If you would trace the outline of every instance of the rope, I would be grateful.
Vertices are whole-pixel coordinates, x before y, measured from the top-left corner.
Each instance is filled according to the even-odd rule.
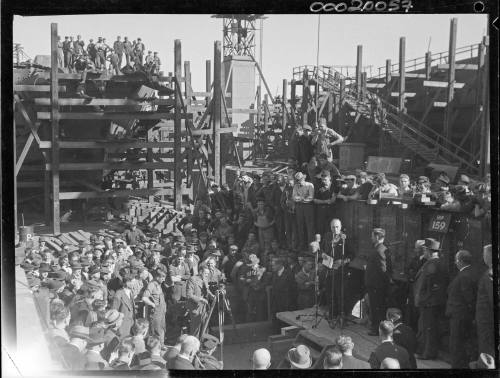
[[[319,119],[318,109],[319,103],[318,105],[319,99],[319,63],[320,43],[320,14],[318,14],[318,18],[317,37],[317,46],[316,67],[316,102],[315,100],[316,109],[315,116],[316,120],[316,124],[317,124]]]

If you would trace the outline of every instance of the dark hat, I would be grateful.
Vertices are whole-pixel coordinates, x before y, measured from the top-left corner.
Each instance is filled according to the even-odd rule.
[[[210,256],[214,256],[221,257],[222,255],[220,250],[219,249],[215,249],[214,251],[210,253]]]
[[[308,130],[312,131],[312,127],[309,125],[305,125],[304,127],[303,125],[303,130]]]
[[[89,328],[81,325],[75,325],[70,329],[69,334],[69,336],[72,337],[79,338],[87,340],[90,340]]]
[[[62,269],[60,269],[51,273],[50,272],[50,277],[54,279],[54,280],[63,281],[67,278],[68,275],[66,271]]]
[[[439,251],[440,249],[440,243],[436,240],[433,238],[426,238],[425,240],[424,247],[434,251]]]
[[[29,263],[23,263],[25,264],[21,264],[21,267],[27,272],[33,271],[35,268],[35,266],[33,264]]]
[[[105,342],[104,333],[105,335],[105,329],[101,327],[91,327],[89,331],[89,337],[88,344],[89,346],[101,344]]]
[[[429,182],[429,178],[426,176],[419,176],[417,180],[418,181],[420,181]]]
[[[191,244],[190,244],[186,246],[186,253],[196,253],[195,247]]]
[[[101,288],[97,281],[93,280],[88,280],[86,283],[86,285],[91,292],[95,292],[101,289]]]
[[[356,176],[354,175],[347,175],[345,178],[345,180],[356,180]]]
[[[51,291],[56,291],[60,289],[61,287],[65,285],[65,284],[64,280],[53,279],[49,279],[45,281],[44,286],[48,288]]]
[[[51,271],[50,267],[48,263],[41,263],[38,269],[40,273],[45,272],[49,272]]]
[[[101,272],[101,268],[97,265],[92,265],[94,266],[90,267],[89,271],[89,275],[93,275],[97,273],[100,273]]]
[[[82,266],[80,262],[78,261],[74,262],[73,262],[70,264],[72,269],[82,269]]]
[[[106,312],[104,318],[105,316],[105,320],[108,325],[115,324],[121,319],[123,319],[124,315],[124,314],[115,309],[111,309]]]
[[[298,346],[289,350],[288,354],[288,358],[291,364],[295,367],[301,369],[307,369],[311,367],[312,362],[310,354],[310,351],[308,347],[304,345],[298,345]]]

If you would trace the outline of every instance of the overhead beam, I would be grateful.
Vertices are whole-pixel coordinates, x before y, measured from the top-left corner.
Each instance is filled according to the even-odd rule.
[[[423,86],[426,87],[443,88],[447,88],[450,86],[450,82],[425,80],[424,82],[423,80]],[[465,85],[465,83],[460,83],[454,82],[451,86],[455,89],[462,89]]]
[[[456,64],[455,66],[455,70],[478,70],[479,68],[480,67],[476,64]],[[450,65],[448,64],[438,64],[437,67],[438,70],[446,70],[450,68]]]
[[[116,190],[97,192],[98,191],[80,192],[63,192],[59,194],[59,198],[62,200],[83,199],[98,198],[115,198],[133,196],[143,196],[166,195],[172,195],[172,189],[158,188],[154,188],[152,189],[124,190]]]
[[[107,170],[154,169],[172,169],[174,164],[171,162],[136,162],[124,161],[122,162],[103,162],[81,163],[61,163],[58,165],[59,171],[84,171]],[[52,170],[52,164],[48,163],[44,165],[24,165],[22,168],[23,171],[31,171]]]
[[[110,112],[106,113],[92,112],[85,113],[70,112],[72,113],[58,113],[59,120],[129,120],[133,119],[142,120],[175,120],[175,115],[171,113],[141,112],[119,113]],[[37,112],[37,118],[40,120],[48,120],[52,119],[51,113],[47,112]],[[192,119],[192,114],[182,114],[180,119]]]
[[[14,92],[50,92],[51,90],[51,85],[22,85],[16,84],[18,85],[14,85]],[[65,92],[67,87],[63,86],[58,86],[55,88],[57,88],[59,92]],[[81,74],[80,77],[81,79]]]
[[[174,106],[174,99],[157,99],[150,101],[126,99],[95,99],[87,100],[89,99],[71,98],[60,98],[59,101],[60,106],[141,106],[150,105],[154,106],[161,105],[167,105]],[[34,101],[35,105],[46,106],[50,106],[50,98],[35,98]]]

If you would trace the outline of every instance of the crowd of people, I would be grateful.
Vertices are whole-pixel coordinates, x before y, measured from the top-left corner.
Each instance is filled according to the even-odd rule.
[[[79,34],[76,39],[72,36],[65,36],[63,41],[58,36],[58,64],[59,68],[67,70],[67,72],[79,72],[90,66],[90,68],[103,71],[108,71],[113,74],[120,75],[126,66],[125,71],[143,70],[157,74],[160,70],[161,62],[157,52],[147,51],[144,43],[141,38],[131,41],[126,36],[121,41],[121,36],[117,36],[116,41],[109,45],[104,37],[98,37],[97,41],[91,38],[87,44],[83,41]]]
[[[381,346],[374,351],[368,362],[371,368],[416,368],[415,355],[422,359],[436,359],[440,348],[440,321],[446,316],[449,320],[452,368],[465,367],[481,353],[494,357],[491,246],[485,246],[484,261],[488,268],[479,280],[472,273],[470,252],[459,250],[454,261],[459,273],[448,283],[439,241],[429,238],[417,241],[414,257],[407,268],[411,289],[408,295],[414,314],[406,314],[408,325],[401,324],[403,312],[391,305],[389,288],[393,282],[391,252],[385,241],[385,229],[373,228],[371,235],[372,246],[361,265],[354,264],[356,253],[335,212],[335,202],[379,198],[382,192],[400,199],[406,194],[431,194],[448,182],[442,173],[433,185],[419,177],[417,186],[412,188],[408,175],[401,175],[399,186],[390,184],[382,174],[371,180],[365,172],[343,176],[332,162],[331,147],[342,138],[321,122],[306,145],[303,138],[298,141],[299,160],[282,175],[241,173],[231,188],[226,184],[211,183],[208,197],[200,196],[171,232],[145,234],[134,220],[121,235],[91,234],[90,243],[83,242],[77,247],[62,245],[57,248],[42,236],[36,245],[27,248],[23,267],[34,292],[45,302],[51,346],[67,369],[221,369],[223,365],[212,355],[220,342],[207,331],[218,321],[211,309],[219,298],[230,297],[231,317],[244,322],[266,320],[269,312],[277,332],[282,325],[275,314],[319,305],[328,308],[328,318],[335,322],[349,317],[355,304],[364,297],[364,309],[369,315],[370,335],[381,337]],[[360,368],[367,365],[352,359],[352,340],[337,341],[337,347],[325,352],[324,361],[315,361],[316,368]],[[313,364],[304,345],[290,351],[282,368],[310,368]],[[460,208],[485,217],[490,209],[483,203],[470,199],[460,203]],[[253,357],[255,369],[272,366],[265,350],[258,350]],[[453,190],[474,196],[471,181],[463,174]],[[302,153],[307,146],[313,156],[303,157]],[[481,189],[489,194],[489,181]]]

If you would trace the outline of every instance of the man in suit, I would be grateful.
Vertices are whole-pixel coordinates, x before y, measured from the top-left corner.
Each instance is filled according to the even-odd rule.
[[[63,364],[67,370],[84,370],[86,360],[85,355],[85,350],[90,337],[89,332],[89,328],[81,325],[75,325],[70,329],[69,334],[70,339],[69,342],[61,346],[60,350]]]
[[[372,336],[378,335],[378,326],[381,321],[385,319],[386,311],[386,302],[389,291],[389,287],[392,280],[392,269],[391,254],[389,250],[384,244],[385,234],[385,230],[381,228],[374,228],[371,235],[371,239],[375,249],[367,256],[367,262],[365,270],[365,286],[368,294],[370,309],[371,330],[368,334]]]
[[[112,303],[111,308],[119,311],[124,315],[122,324],[119,330],[119,334],[121,339],[122,339],[130,335],[130,330],[134,323],[135,317],[135,311],[131,288],[132,282],[133,277],[129,274],[122,276],[123,287],[117,291],[113,299]]]
[[[437,357],[439,348],[439,324],[443,311],[443,307],[446,302],[446,294],[447,274],[442,260],[439,255],[440,247],[440,243],[432,238],[426,238],[422,247],[423,251],[423,259],[426,261],[416,273],[414,287],[414,304],[419,308],[420,316],[419,324],[420,326],[420,337],[419,343],[422,354],[417,357],[420,359],[434,359]]]
[[[410,365],[408,353],[405,348],[395,344],[393,340],[394,325],[389,321],[383,320],[385,321],[380,322],[379,328],[379,332],[381,343],[370,355],[369,362],[372,369],[380,369],[382,361],[388,358],[398,359],[401,369],[410,369]]]
[[[348,336],[340,336],[336,339],[336,343],[342,353],[342,369],[371,369],[370,364],[364,361],[353,356],[354,343],[352,342],[352,338]]]
[[[386,319],[392,322],[394,326],[393,337],[394,343],[406,349],[409,356],[410,368],[417,369],[415,354],[417,347],[417,340],[415,332],[408,326],[402,322],[402,311],[397,308],[389,308],[387,311]]]
[[[460,368],[467,368],[468,364],[471,359],[470,353],[465,349],[473,344],[473,340],[472,336],[474,313],[476,302],[477,279],[471,267],[472,259],[470,252],[463,250],[459,250],[455,256],[455,265],[459,271],[448,287],[448,297],[446,305],[446,315],[450,320],[450,342],[451,366],[453,369]]]
[[[98,327],[92,327],[90,330],[90,339],[87,345],[87,352],[85,356],[86,360],[85,365],[85,370],[103,370],[109,366],[108,362],[103,358],[100,352],[104,349],[105,340],[104,335],[105,331],[104,328]]]
[[[492,356],[495,356],[495,336],[494,311],[493,288],[492,254],[492,245],[490,244],[483,247],[483,259],[488,268],[480,278],[478,286],[476,306],[476,321],[479,353],[486,353]]]
[[[276,317],[276,313],[280,312],[289,311],[291,308],[294,278],[292,272],[288,269],[286,269],[286,261],[282,258],[276,258],[272,260],[272,279],[271,286],[272,284],[271,305],[271,311],[273,318],[273,323],[276,330],[281,329],[281,322]]]
[[[187,299],[186,304],[186,308],[189,312],[190,330],[190,335],[199,336],[203,323],[207,320],[208,312],[209,299],[214,297],[210,291],[208,285],[208,279],[210,272],[207,266],[206,267],[200,268],[199,275],[191,277],[187,282],[186,289],[186,295]]]
[[[198,352],[200,348],[200,341],[196,337],[192,336],[187,336],[181,344],[181,348],[179,353],[173,360],[171,366],[168,366],[173,370],[196,370],[193,364],[193,360],[195,356]]]

